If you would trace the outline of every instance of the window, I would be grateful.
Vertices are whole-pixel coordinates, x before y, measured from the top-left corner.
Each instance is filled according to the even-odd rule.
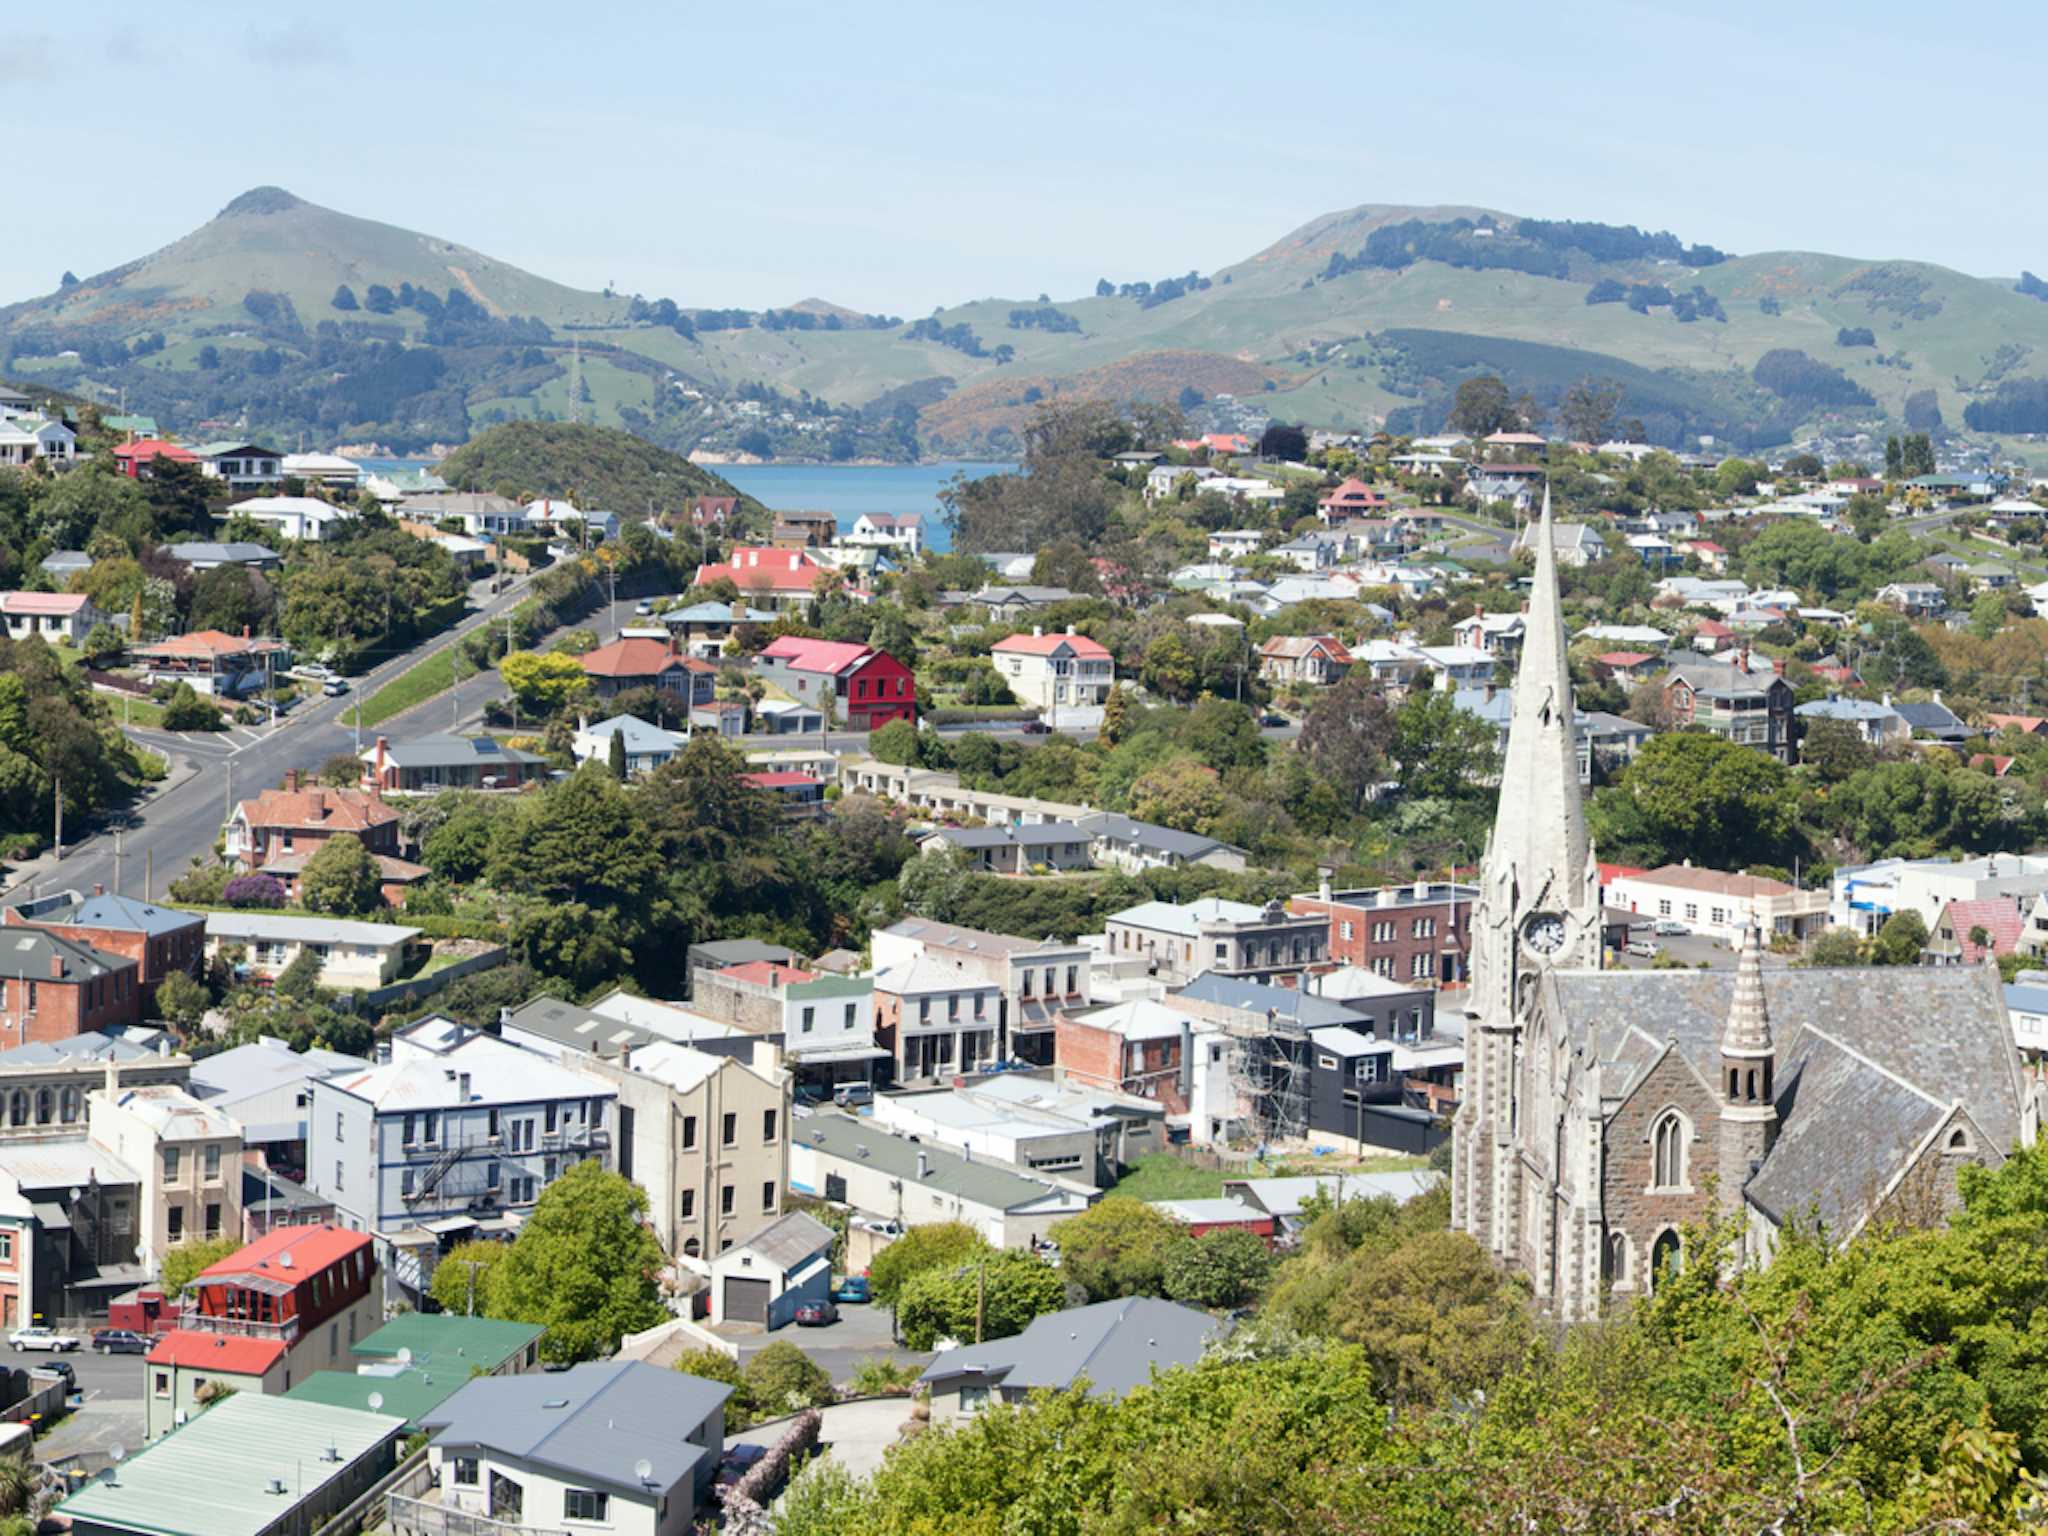
[[[1719,907],[1712,907],[1710,911],[1710,922],[1716,925],[1725,924],[1727,920],[1726,909]]]
[[[162,1149],[163,1178],[166,1184],[174,1184],[179,1181],[181,1173],[181,1149],[175,1146],[167,1146]]]
[[[1031,999],[1034,995],[1036,971],[1027,969],[1022,972],[1022,998]]]
[[[415,1170],[409,1167],[402,1170],[401,1175],[401,1198],[410,1198],[415,1194],[416,1182]]]
[[[778,1110],[771,1108],[763,1111],[763,1141],[772,1143],[777,1139],[779,1114]]]
[[[342,1112],[337,1111],[335,1117],[334,1136],[338,1144],[343,1138],[344,1132],[344,1120]]]
[[[1698,907],[1696,903],[1685,903],[1684,914],[1685,918],[1689,920],[1697,920],[1698,916]]]
[[[1434,938],[1436,930],[1436,919],[1431,917],[1413,919],[1411,930],[1411,936],[1417,938]]]
[[[684,1150],[691,1150],[695,1148],[697,1143],[697,1117],[693,1115],[684,1115],[682,1129],[682,1146]]]
[[[808,1033],[813,1030],[814,1025],[815,1007],[806,1005],[801,1012],[801,1032]]]
[[[720,1201],[720,1209],[721,1215],[731,1216],[735,1209],[735,1186],[729,1183],[721,1186]]]
[[[563,1519],[599,1522],[607,1521],[609,1495],[603,1492],[579,1489],[567,1489],[564,1493]]]
[[[762,1188],[762,1211],[767,1212],[773,1212],[776,1202],[776,1183],[772,1180],[764,1181]]]
[[[335,1164],[334,1183],[334,1188],[338,1191],[344,1188],[343,1165],[338,1159]]]
[[[1340,922],[1340,935],[1343,940],[1350,941],[1354,936],[1354,924],[1349,920],[1344,920]]]
[[[203,1177],[206,1182],[218,1182],[221,1174],[221,1148],[217,1145],[208,1145],[203,1152]]]
[[[1419,953],[1411,956],[1411,979],[1429,980],[1433,974],[1433,959],[1428,953]]]
[[[987,1406],[990,1398],[989,1388],[985,1385],[963,1385],[959,1391],[959,1405],[963,1412],[979,1411]]]
[[[501,1166],[495,1159],[485,1163],[485,1189],[489,1192],[496,1192],[501,1186]]]
[[[919,1020],[920,1024],[928,1023],[931,1015],[931,999],[922,997],[919,1001]]]
[[[1066,969],[1066,993],[1071,996],[1079,993],[1078,978],[1078,967],[1070,964]]]
[[[729,1147],[735,1144],[737,1137],[737,1113],[727,1112],[721,1116],[721,1145]]]
[[[402,1125],[402,1146],[412,1146],[415,1142],[415,1115],[408,1113],[403,1116]]]
[[[452,1480],[455,1484],[465,1486],[477,1486],[479,1482],[479,1469],[478,1458],[471,1456],[457,1456],[452,1459]]]
[[[850,1030],[855,1027],[857,1019],[857,1004],[849,1003],[844,1006],[843,1013],[843,1027]]]
[[[158,1371],[154,1372],[153,1391],[155,1396],[162,1398],[170,1396],[170,1373],[166,1371]]]
[[[184,1226],[184,1210],[176,1205],[167,1210],[168,1236],[170,1242],[175,1243],[182,1239]]]
[[[210,1240],[218,1238],[221,1234],[221,1216],[222,1208],[219,1202],[208,1202],[205,1207],[205,1235]]]
[[[1374,973],[1383,977],[1392,978],[1394,974],[1394,957],[1390,955],[1383,955],[1372,958],[1371,968]]]
[[[696,1189],[688,1188],[681,1190],[679,1219],[688,1220],[694,1219],[696,1196]]]
[[[558,1105],[552,1101],[544,1105],[544,1121],[543,1128],[544,1134],[553,1134],[557,1131]]]
[[[0,1230],[0,1262],[6,1262],[11,1263],[13,1258],[13,1235],[11,1231]]]
[[[956,994],[948,996],[947,1003],[947,1016],[949,1020],[957,1020],[960,1012],[960,997]]]
[[[1667,917],[1671,915],[1672,907],[1672,903],[1668,900],[1660,900],[1657,905],[1658,907],[1658,915]]]
[[[1675,1111],[1670,1111],[1657,1121],[1653,1131],[1653,1170],[1652,1189],[1675,1190],[1686,1188],[1688,1128],[1684,1119]]]

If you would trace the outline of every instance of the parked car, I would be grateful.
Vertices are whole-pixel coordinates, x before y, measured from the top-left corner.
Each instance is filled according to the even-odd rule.
[[[294,674],[307,679],[319,681],[335,676],[333,670],[321,664],[313,663],[299,666],[293,669]]]
[[[1043,721],[1034,719],[1023,723],[1020,729],[1024,734],[1033,735],[1045,735],[1050,733],[1050,726]]]
[[[325,696],[339,696],[347,694],[350,690],[350,685],[347,680],[339,677],[330,677],[323,683],[322,691]]]
[[[1274,711],[1268,711],[1261,716],[1259,722],[1262,727],[1274,728],[1287,726],[1290,722],[1287,716]]]
[[[1690,928],[1682,922],[1669,918],[1656,920],[1653,931],[1659,936],[1681,936],[1690,934]]]
[[[845,1277],[832,1292],[832,1299],[835,1303],[856,1304],[866,1304],[871,1300],[870,1281],[864,1274]]]
[[[46,1325],[28,1325],[17,1329],[8,1335],[9,1346],[20,1351],[41,1351],[64,1352],[79,1350],[81,1342],[77,1336],[61,1333]]]
[[[57,1359],[33,1368],[36,1372],[43,1372],[56,1376],[65,1382],[67,1391],[77,1391],[76,1373],[72,1365],[67,1361]]]
[[[1654,958],[1659,952],[1658,947],[1655,943],[1647,940],[1632,940],[1625,945],[1625,951],[1628,955],[1644,958]]]
[[[652,601],[643,601],[636,605],[635,612],[636,616],[650,616],[655,612]]]
[[[799,1304],[794,1313],[794,1320],[798,1327],[826,1326],[836,1323],[839,1317],[837,1305],[831,1300],[805,1302]]]
[[[843,1108],[873,1104],[874,1094],[872,1087],[866,1084],[842,1084],[835,1088],[833,1094],[833,1104]]]
[[[110,1328],[98,1330],[92,1335],[91,1346],[95,1352],[105,1355],[118,1354],[147,1354],[151,1347],[150,1339],[132,1330]]]

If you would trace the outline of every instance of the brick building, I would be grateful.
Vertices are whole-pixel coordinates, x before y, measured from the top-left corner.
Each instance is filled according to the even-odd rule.
[[[380,792],[302,783],[298,769],[287,772],[284,787],[238,803],[224,828],[224,857],[233,869],[245,873],[259,871],[280,880],[289,898],[297,900],[299,879],[308,863],[331,839],[344,833],[356,837],[379,867],[381,895],[388,905],[401,906],[410,887],[428,876],[424,866],[399,858],[400,812],[384,802]]]
[[[0,1049],[31,1043],[59,1040],[86,1032],[139,1023],[141,1016],[140,968],[135,960],[38,928],[12,924],[12,931],[0,936]]]
[[[206,922],[202,914],[184,912],[113,894],[96,885],[90,898],[75,891],[60,892],[0,909],[0,926],[25,926],[135,962],[143,1012],[153,1009],[156,986],[174,970],[196,975],[203,960]]]
[[[1355,966],[1388,979],[1438,985],[1461,983],[1467,975],[1471,914],[1479,893],[1478,886],[1447,882],[1418,881],[1414,884],[1334,891],[1326,880],[1315,893],[1290,897],[1289,910],[1295,914],[1324,916],[1329,922],[1328,949],[1332,961]]]

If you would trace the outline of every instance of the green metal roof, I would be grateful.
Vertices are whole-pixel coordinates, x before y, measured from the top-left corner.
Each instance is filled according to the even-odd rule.
[[[402,1416],[410,1428],[472,1378],[466,1367],[432,1369],[410,1366],[392,1375],[363,1375],[341,1370],[317,1370],[282,1396],[356,1410]],[[382,1400],[375,1409],[368,1403],[373,1394]]]
[[[459,1361],[465,1378],[471,1365],[493,1372],[545,1333],[544,1326],[442,1313],[409,1313],[399,1316],[353,1346],[352,1354],[369,1359],[393,1359],[401,1348],[409,1349],[415,1365],[449,1367]]]
[[[283,1521],[302,1500],[404,1429],[402,1418],[283,1397],[238,1392],[119,1464],[115,1481],[92,1482],[58,1507],[80,1528],[139,1533],[143,1536],[259,1536]],[[269,1492],[272,1479],[282,1481],[286,1494]],[[340,1453],[338,1462],[324,1459],[331,1448]]]
[[[103,418],[103,425],[107,430],[119,432],[131,431],[154,436],[159,429],[153,417],[145,415],[113,415]]]

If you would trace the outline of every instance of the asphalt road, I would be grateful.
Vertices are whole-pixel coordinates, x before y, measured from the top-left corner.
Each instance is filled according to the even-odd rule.
[[[132,728],[127,733],[138,742],[196,770],[169,789],[153,795],[65,851],[60,861],[42,858],[22,867],[10,888],[89,890],[95,883],[133,895],[157,895],[197,857],[208,856],[236,795],[277,786],[289,768],[316,769],[330,757],[369,745],[379,733],[399,741],[442,732],[478,715],[500,686],[495,670],[475,674],[440,696],[361,734],[348,723],[355,704],[410,667],[448,648],[505,613],[526,595],[523,581],[492,598],[451,629],[351,680],[351,693],[336,698],[315,694],[271,725],[220,732],[178,733]],[[153,869],[153,889],[144,890]]]

